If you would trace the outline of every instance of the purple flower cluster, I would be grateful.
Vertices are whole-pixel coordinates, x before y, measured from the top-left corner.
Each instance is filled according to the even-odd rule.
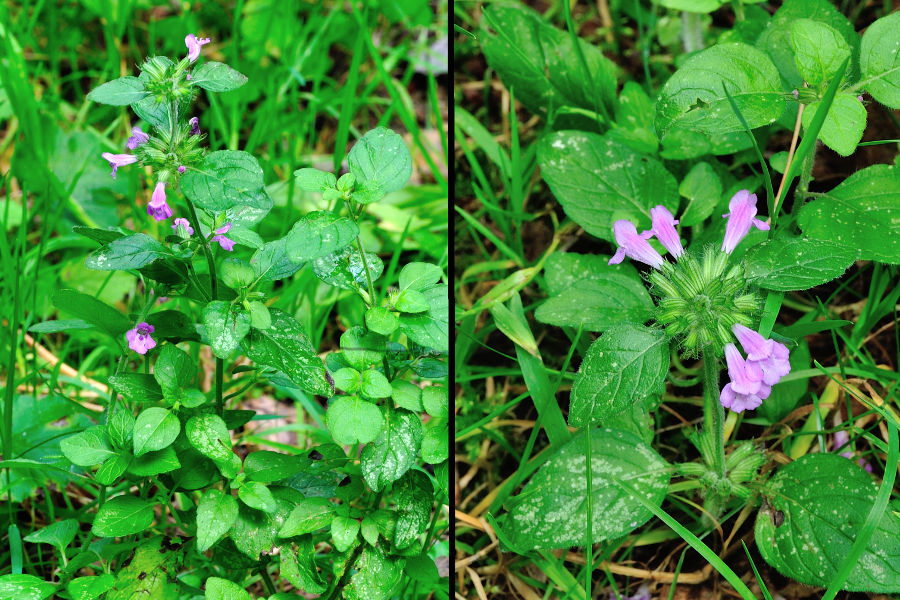
[[[735,324],[732,330],[747,355],[745,360],[734,343],[730,343],[725,346],[725,354],[730,382],[721,390],[720,401],[723,406],[739,413],[745,410],[757,408],[770,395],[772,386],[790,372],[789,352],[786,346],[771,339],[767,339],[757,332],[740,324]]]

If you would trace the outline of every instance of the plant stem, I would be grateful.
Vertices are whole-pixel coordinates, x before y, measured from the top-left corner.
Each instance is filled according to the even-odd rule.
[[[259,573],[267,590],[268,595],[273,595],[277,593],[277,590],[267,570],[267,565],[264,565],[259,568]]]
[[[725,478],[724,428],[725,421],[724,408],[719,401],[719,368],[718,361],[711,349],[706,348],[703,355],[704,377],[704,419],[706,434],[712,436],[714,444],[713,468],[720,478]]]
[[[363,547],[362,543],[355,548],[351,557],[347,562],[343,573],[340,578],[335,580],[334,586],[326,595],[320,596],[328,600],[334,600],[341,596],[341,591],[346,584],[353,566],[359,557]]]
[[[685,53],[691,53],[703,49],[704,45],[703,40],[702,22],[698,13],[684,11],[681,13],[682,29],[682,42]]]
[[[799,204],[806,200],[810,182],[812,181],[812,172],[814,165],[815,157],[819,142],[817,140],[812,149],[804,160],[801,170],[799,182],[795,192],[794,198],[796,206],[795,211]]]

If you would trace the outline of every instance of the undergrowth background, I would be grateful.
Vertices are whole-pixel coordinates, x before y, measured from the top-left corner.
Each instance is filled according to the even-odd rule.
[[[468,2],[454,5],[454,99],[457,106],[455,158],[456,346],[456,598],[585,598],[584,548],[520,555],[502,550],[491,520],[539,464],[549,445],[544,430],[536,431],[535,401],[551,398],[566,412],[575,374],[593,336],[570,328],[551,327],[534,319],[534,312],[549,295],[543,261],[552,251],[611,255],[616,248],[585,233],[567,217],[541,177],[536,160],[537,138],[550,129],[545,120],[520,105],[487,62],[481,50],[482,12],[490,3]],[[778,323],[789,326],[800,318],[845,320],[856,325],[806,336],[811,357],[799,379],[797,407],[776,424],[746,414],[740,422],[742,439],[754,438],[766,445],[779,464],[790,461],[778,448],[782,440],[807,438],[809,451],[827,451],[832,445],[823,431],[848,424],[820,421],[818,402],[835,402],[847,414],[861,414],[863,406],[815,369],[814,362],[841,370],[852,390],[895,407],[900,354],[895,289],[900,283],[897,268],[858,261],[842,278],[811,290],[786,294]],[[618,66],[618,82],[636,81],[652,98],[687,55],[681,13],[649,2],[600,0],[571,3],[571,23],[561,2],[526,1],[551,26],[591,43]],[[622,540],[595,546],[593,598],[634,596],[643,583],[653,598],[737,597],[732,587],[675,533],[657,521]],[[702,525],[700,506],[672,487],[669,499],[680,508],[679,520],[712,547],[758,596],[763,597],[740,542],[745,542],[770,591],[786,598],[820,597],[821,590],[797,584],[768,567],[754,547],[752,515],[732,515],[717,529]],[[656,418],[653,446],[673,462],[697,456],[682,434],[702,421],[702,388],[668,386]],[[810,191],[825,192],[856,171],[871,164],[896,162],[897,144],[865,146],[847,158],[819,145]],[[519,346],[500,330],[488,308],[503,302],[519,292],[528,326],[516,331]],[[869,123],[862,141],[900,138],[900,124],[896,112],[874,102],[867,105]],[[860,31],[896,8],[892,3],[845,0],[833,3]],[[727,2],[711,15],[694,15],[702,46],[712,45],[720,34],[735,26],[735,14]],[[719,158],[733,172],[751,176],[757,158],[750,150]],[[763,151],[767,158],[790,147],[791,130],[771,130]],[[681,376],[690,377],[694,363],[674,365]],[[782,4],[776,1],[754,5],[771,14]],[[858,454],[870,458],[873,448],[857,444]],[[871,427],[875,437],[887,440],[886,428]],[[531,341],[540,358],[523,350],[522,343]],[[838,598],[865,597],[841,591]]]
[[[184,38],[189,32],[213,39],[203,52],[208,59],[227,62],[250,79],[236,92],[201,96],[196,110],[210,150],[242,149],[258,157],[275,207],[258,231],[266,240],[282,237],[300,215],[322,207],[318,196],[295,187],[294,170],[307,166],[340,173],[347,171],[346,152],[364,132],[382,125],[400,133],[413,155],[413,178],[405,189],[369,207],[362,234],[366,248],[389,260],[434,262],[446,270],[448,262],[447,3],[369,1],[360,4],[291,0],[172,2],[144,0],[83,0],[79,2],[26,2],[0,5],[0,225],[7,235],[0,237],[0,370],[5,394],[15,395],[13,417],[16,439],[58,454],[58,438],[85,427],[101,407],[91,401],[108,394],[104,379],[113,372],[116,353],[98,332],[82,331],[42,335],[25,333],[32,324],[64,316],[50,302],[56,289],[69,288],[91,294],[125,312],[135,312],[140,282],[127,273],[86,270],[83,255],[96,244],[71,232],[73,226],[149,228],[153,236],[166,236],[169,223],[153,223],[143,213],[149,194],[136,169],[113,180],[101,152],[120,152],[133,124],[128,110],[87,102],[85,94],[100,83],[128,74],[149,55],[184,55]],[[236,437],[236,448],[244,455],[253,449],[293,451],[311,447],[323,432],[323,406],[302,392],[255,386],[231,405],[259,413]],[[307,269],[282,284],[273,305],[297,317],[322,355],[337,348],[341,332],[362,321],[364,308],[347,292],[324,285]],[[23,536],[59,514],[88,509],[97,502],[74,484],[64,488],[45,476],[17,477],[8,492],[23,509],[16,516]],[[25,555],[25,572],[51,579],[53,554],[31,545]],[[437,568],[443,577],[448,575],[447,517],[440,517]],[[208,390],[215,360],[206,347],[200,356]],[[10,552],[6,539],[0,541],[0,571],[9,572]],[[0,528],[5,534],[11,511],[0,510]]]

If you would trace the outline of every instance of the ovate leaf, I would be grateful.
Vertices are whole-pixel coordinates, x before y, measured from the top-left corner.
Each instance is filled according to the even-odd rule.
[[[791,46],[794,50],[796,66],[800,74],[809,85],[814,87],[830,81],[843,63],[851,54],[850,46],[840,33],[832,27],[822,22],[809,19],[796,19],[791,26]]]
[[[895,12],[877,20],[866,29],[860,48],[860,67],[862,78],[866,83],[865,88],[875,99],[891,108],[900,108],[900,55],[897,51],[897,45],[900,41],[900,13]]]
[[[94,89],[88,94],[87,99],[96,102],[110,105],[121,106],[125,106],[141,100],[149,94],[144,88],[143,83],[136,77],[130,76],[126,76],[108,82],[101,85]]]
[[[169,250],[164,244],[145,234],[139,233],[119,238],[92,252],[87,256],[85,264],[88,268],[96,270],[123,270],[138,269],[147,265],[160,258],[172,255]]]
[[[247,77],[226,64],[218,62],[211,61],[205,63],[193,71],[190,83],[213,92],[224,92],[233,90],[244,85],[247,81]]]
[[[139,414],[134,425],[133,439],[134,451],[135,456],[140,456],[150,451],[160,450],[172,444],[180,431],[180,423],[177,417],[168,410],[158,407],[152,407],[146,409]]]
[[[95,600],[110,589],[115,584],[115,576],[111,574],[105,573],[98,576],[92,576],[78,577],[72,580],[68,583],[66,588],[73,600]]]
[[[505,527],[519,549],[563,548],[585,544],[587,513],[586,507],[587,489],[585,450],[585,432],[581,432],[559,449],[530,480],[519,495],[511,499],[512,507]],[[651,447],[640,440],[635,434],[608,429],[594,429],[590,431],[593,498],[592,541],[597,542],[622,537],[649,520],[653,513],[615,483],[624,482],[643,493],[650,502],[660,505],[665,497],[671,475],[668,464]]]
[[[441,284],[428,289],[421,293],[428,305],[428,310],[424,312],[415,314],[401,314],[399,318],[401,331],[410,339],[421,346],[445,353],[449,348],[449,286]]]
[[[35,576],[26,574],[7,574],[0,576],[0,598],[12,600],[43,600],[51,596],[56,589],[54,585]]]
[[[188,420],[185,427],[186,435],[191,444],[203,455],[215,461],[230,461],[232,454],[230,435],[222,418],[214,414],[204,414],[195,416]]]
[[[101,426],[96,426],[64,439],[60,443],[60,448],[66,458],[74,464],[85,467],[99,464],[117,453],[109,445],[105,428]]]
[[[278,532],[278,536],[283,538],[292,537],[314,532],[327,526],[331,523],[334,507],[326,498],[310,497],[298,502],[286,519]]]
[[[316,259],[337,252],[352,243],[359,234],[359,227],[347,217],[340,217],[331,212],[325,211],[320,211],[306,214],[296,222],[286,237],[286,249],[288,258],[294,262],[304,262]]]
[[[356,396],[340,396],[333,398],[326,412],[326,424],[335,441],[341,444],[366,443],[375,440],[383,428],[384,422],[381,409],[377,406]]]
[[[331,527],[331,534],[335,549],[339,552],[345,552],[355,544],[360,526],[359,520],[347,517],[336,516],[332,518]]]
[[[357,571],[351,576],[349,585],[343,590],[345,600],[387,600],[390,596],[391,592],[401,579],[403,571],[403,561],[394,557],[388,557],[379,549],[370,546],[366,546],[355,565]]]
[[[751,248],[745,256],[747,281],[763,288],[779,291],[805,290],[840,277],[858,256],[856,250],[824,240],[795,237],[785,237],[769,240]]]
[[[239,489],[239,496],[240,500],[250,507],[269,513],[274,513],[276,509],[276,503],[274,497],[269,489],[264,484],[251,481],[243,484]]]
[[[709,163],[705,162],[697,162],[689,171],[679,186],[679,194],[688,201],[679,218],[681,227],[694,226],[704,221],[712,215],[721,198],[723,190],[721,179]]]
[[[219,358],[227,358],[240,344],[250,331],[250,314],[238,307],[224,301],[216,300],[208,303],[203,312],[203,322],[209,342],[214,354]]]
[[[206,581],[205,600],[251,600],[250,594],[243,588],[234,582],[224,579],[216,577],[209,577]]]
[[[423,428],[418,415],[403,409],[385,411],[385,419],[383,429],[373,443],[365,446],[361,454],[361,468],[367,484],[377,493],[406,473],[415,462],[423,436]]]
[[[153,521],[154,515],[153,511],[154,503],[136,496],[124,495],[107,500],[100,508],[94,521],[92,532],[99,537],[120,537],[141,532],[149,528]]]
[[[291,476],[303,470],[307,462],[302,457],[269,451],[257,451],[249,454],[244,460],[243,466],[245,473],[250,480],[267,483],[281,480]]]
[[[78,522],[74,519],[64,519],[37,530],[24,537],[24,540],[33,543],[43,543],[55,546],[61,550],[70,544],[74,539],[77,533],[79,527]]]
[[[569,414],[569,425],[579,427],[601,423],[607,418],[629,408],[632,404],[645,398],[661,394],[663,390],[665,375],[669,367],[669,349],[665,334],[661,331],[632,324],[623,324],[610,329],[590,346],[577,376],[572,390]]]
[[[409,179],[412,173],[412,160],[409,150],[400,135],[382,126],[369,131],[355,143],[348,154],[349,171],[356,177],[357,185],[373,182],[377,185],[383,195],[401,189]]]
[[[425,473],[417,470],[407,472],[397,483],[393,489],[399,511],[399,515],[394,532],[394,544],[399,549],[406,548],[416,540],[427,528],[431,516],[433,495],[434,491],[431,481]]]
[[[819,138],[823,143],[843,156],[848,156],[854,152],[862,137],[866,125],[867,111],[856,95],[843,93],[836,95],[819,133]],[[811,102],[805,109],[801,118],[804,129],[809,130],[817,110],[822,102]]]
[[[219,540],[234,524],[238,514],[238,507],[237,502],[231,494],[225,494],[216,488],[209,488],[201,498],[197,508],[197,539],[198,549],[201,553],[206,550]]]
[[[268,210],[273,205],[264,188],[263,172],[256,158],[246,152],[229,150],[223,150],[209,153],[198,166],[189,168],[180,181],[181,190],[197,205],[212,212],[219,212],[235,207],[248,207]]]
[[[58,291],[53,297],[53,304],[62,312],[72,315],[81,319],[113,337],[118,337],[134,326],[130,320],[117,310],[94,297],[74,290],[64,289]]]

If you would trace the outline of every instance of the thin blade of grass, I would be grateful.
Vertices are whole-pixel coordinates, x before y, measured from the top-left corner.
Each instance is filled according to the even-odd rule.
[[[770,216],[773,214],[775,205],[775,196],[771,180],[771,175],[764,157],[756,139],[749,125],[743,116],[739,108],[731,95],[723,83],[723,88],[732,110],[745,130],[751,141],[756,154],[765,175],[764,179],[767,195],[767,204]]]

